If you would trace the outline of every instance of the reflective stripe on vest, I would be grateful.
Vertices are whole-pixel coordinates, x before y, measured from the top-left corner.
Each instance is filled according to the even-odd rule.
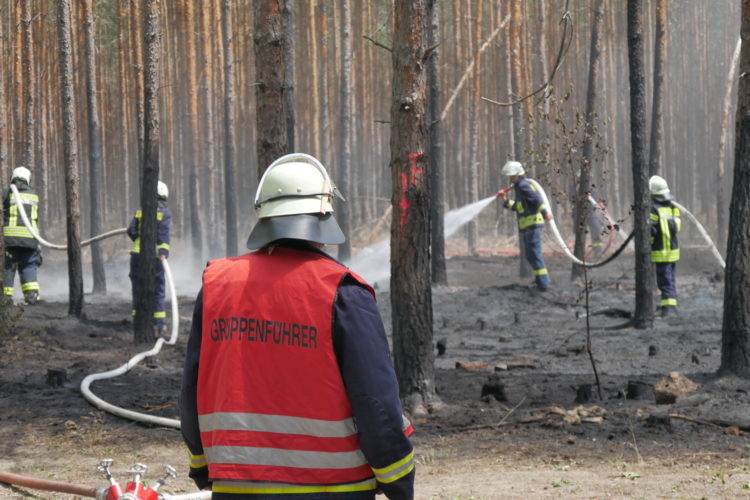
[[[140,236],[138,236],[133,240],[131,248],[131,253],[140,253]],[[135,217],[137,220],[136,226],[140,234],[140,227],[142,216],[142,211],[137,209]],[[162,221],[164,217],[163,212],[157,211],[156,218],[157,221]],[[169,250],[169,245],[165,243],[161,244],[162,245],[157,245],[157,249],[162,248]]]
[[[7,223],[3,228],[3,233],[4,237],[9,237],[26,238],[35,239],[31,232],[26,226],[20,213],[19,208],[15,200],[15,193],[10,192],[10,204],[7,216],[8,216]],[[38,234],[38,226],[37,228],[39,196],[37,194],[26,192],[19,192],[19,201],[25,206],[24,209],[31,224],[32,229]]]
[[[375,479],[373,478],[362,481],[338,485],[303,485],[288,483],[253,481],[228,481],[214,480],[212,484],[212,491],[219,493],[244,494],[292,494],[329,493],[363,491],[375,490],[377,486]]]
[[[237,480],[326,485],[358,482],[372,478],[373,474],[361,451],[352,412],[333,350],[332,333],[333,305],[339,284],[347,274],[362,280],[334,261],[316,253],[276,247],[271,254],[265,249],[238,257],[214,261],[205,269],[203,284],[203,324],[197,396],[201,439],[212,480]]]
[[[651,262],[677,262],[680,258],[680,248],[672,248],[672,235],[670,229],[669,222],[674,221],[676,231],[679,232],[681,227],[680,211],[677,207],[666,206],[657,208],[657,214],[649,213],[651,221],[658,222],[661,239],[661,249],[651,251]]]
[[[520,230],[522,230],[535,225],[544,225],[545,221],[541,211],[546,210],[546,204],[541,203],[536,213],[526,215],[522,215],[526,210],[522,200],[510,200],[508,203],[508,207],[512,210],[516,211],[518,215],[518,225]],[[534,184],[529,183],[529,185],[535,192],[536,190]]]

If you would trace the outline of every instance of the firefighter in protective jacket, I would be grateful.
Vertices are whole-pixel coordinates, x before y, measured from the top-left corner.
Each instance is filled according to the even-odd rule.
[[[514,161],[507,161],[500,172],[508,177],[513,185],[515,200],[507,200],[504,190],[497,194],[504,199],[504,207],[516,212],[519,230],[519,236],[522,240],[525,257],[533,269],[537,289],[544,291],[548,289],[550,280],[548,271],[543,258],[541,243],[541,231],[546,220],[552,220],[552,214],[545,205],[540,195],[534,186],[524,176],[525,172],[520,162]]]
[[[372,288],[363,279],[322,251],[323,244],[341,244],[345,238],[332,213],[332,199],[337,192],[322,164],[312,156],[299,153],[283,156],[270,165],[260,180],[255,199],[258,220],[246,243],[251,252],[241,256],[211,261],[204,271],[201,290],[196,301],[188,344],[180,398],[181,430],[190,452],[190,475],[201,489],[211,486],[213,499],[265,498],[334,499],[373,499],[379,490],[390,499],[413,499],[414,459],[410,435],[413,429],[403,413],[387,340]]]
[[[36,303],[39,299],[40,286],[37,277],[37,268],[43,264],[38,242],[24,222],[17,202],[21,203],[33,230],[38,234],[39,195],[30,187],[31,173],[27,167],[19,166],[12,171],[11,182],[19,192],[19,200],[15,200],[15,195],[10,188],[6,188],[3,194],[3,211],[4,217],[3,232],[5,249],[4,268],[4,295],[11,298],[13,294],[15,274],[19,273],[25,302],[30,305]]]
[[[649,187],[653,202],[650,212],[651,250],[651,260],[655,263],[657,285],[661,293],[660,309],[662,317],[670,316],[676,313],[678,303],[677,299],[675,273],[676,264],[680,257],[680,252],[677,235],[681,228],[680,210],[671,203],[672,197],[666,180],[659,176],[652,176],[649,180]]]
[[[170,239],[171,217],[167,204],[169,194],[167,185],[163,181],[158,181],[157,188],[157,244],[155,256],[159,261],[154,267],[154,309],[153,316],[156,336],[165,336],[167,330],[165,304],[165,273],[161,260],[168,258],[170,250]],[[127,233],[132,241],[130,256],[130,266],[129,277],[131,281],[133,303],[132,316],[136,315],[135,302],[135,278],[141,253],[140,242],[140,235],[142,211],[138,210],[127,228]]]

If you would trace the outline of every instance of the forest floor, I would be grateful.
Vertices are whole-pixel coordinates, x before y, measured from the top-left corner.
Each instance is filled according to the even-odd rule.
[[[590,271],[588,317],[583,285],[569,282],[570,262],[560,254],[546,257],[554,285],[546,294],[533,291],[530,278],[519,278],[517,256],[486,253],[471,257],[453,247],[448,263],[448,285],[434,287],[434,340],[446,348],[435,360],[437,391],[442,403],[433,405],[428,415],[412,416],[417,467],[416,499],[637,498],[750,498],[750,383],[714,376],[720,361],[723,274],[705,249],[685,249],[677,269],[680,315],[667,320],[657,319],[651,329],[634,329],[626,325],[634,303],[633,255],[624,255],[608,266]],[[64,293],[45,293],[45,274],[40,275],[45,302],[20,310],[16,324],[0,338],[0,471],[91,486],[103,486],[106,481],[95,468],[102,458],[114,458],[113,475],[124,484],[130,464],[142,462],[151,468],[145,479],[152,483],[168,463],[176,468],[178,477],[168,481],[164,490],[173,494],[195,491],[187,475],[187,454],[177,430],[135,423],[94,408],[79,392],[84,376],[113,369],[150,346],[134,345],[127,294],[112,292],[104,298],[86,297],[85,320],[68,318]],[[125,375],[92,384],[96,396],[120,407],[176,419],[181,370],[195,293],[179,288],[180,336],[176,345],[163,347],[155,367],[142,362]],[[694,394],[670,404],[656,404],[651,384],[675,370],[699,385]],[[71,498],[62,494],[0,484],[0,498]],[[48,369],[64,370],[68,381],[56,388],[47,381]],[[387,326],[390,322],[390,297],[382,288],[377,297]],[[587,317],[599,387],[587,349]],[[46,263],[48,276],[65,274],[54,262]],[[639,400],[627,398],[629,386],[643,389]],[[178,276],[197,275],[201,272],[179,272]]]

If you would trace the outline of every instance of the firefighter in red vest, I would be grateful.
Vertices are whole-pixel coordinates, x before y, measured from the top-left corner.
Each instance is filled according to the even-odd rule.
[[[213,499],[373,499],[378,491],[393,499],[413,499],[414,461],[410,422],[403,416],[398,387],[384,328],[372,289],[363,279],[322,251],[323,245],[344,243],[345,237],[332,214],[332,200],[337,191],[322,164],[312,156],[297,153],[281,157],[266,169],[254,198],[258,219],[246,244],[252,252],[241,256],[211,261],[204,271],[202,289],[197,297],[187,349],[180,401],[182,434],[190,452],[190,475],[201,489],[211,487]]]

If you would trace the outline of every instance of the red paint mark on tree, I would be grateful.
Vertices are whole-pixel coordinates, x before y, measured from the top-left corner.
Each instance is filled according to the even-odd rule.
[[[408,195],[409,186],[416,187],[417,183],[417,174],[423,174],[426,170],[423,168],[418,168],[416,161],[424,155],[421,153],[410,153],[408,157],[410,161],[410,173],[407,179],[406,173],[400,173],[401,197],[399,204],[400,212],[400,231],[402,240],[406,237],[406,233],[405,229],[407,224],[408,212],[411,205]]]

